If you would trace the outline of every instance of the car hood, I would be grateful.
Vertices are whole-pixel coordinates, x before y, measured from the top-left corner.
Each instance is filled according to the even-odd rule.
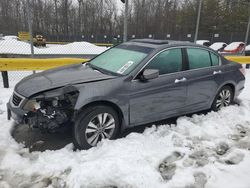
[[[74,84],[78,84],[97,81],[105,80],[114,78],[116,76],[112,76],[101,73],[98,71],[94,70],[91,68],[82,64],[78,64],[76,65],[72,65],[44,71],[40,73],[34,74],[23,79],[15,86],[15,92],[16,92],[21,95],[28,98],[31,96],[40,92],[58,88],[62,87],[66,85]]]

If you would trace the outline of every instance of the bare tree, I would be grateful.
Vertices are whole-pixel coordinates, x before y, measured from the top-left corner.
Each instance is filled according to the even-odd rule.
[[[120,15],[115,0],[78,0],[74,4],[72,0],[32,0],[33,29],[36,33],[40,33],[52,38],[48,40],[80,40],[82,35],[86,36],[85,40],[91,39],[90,35],[94,35],[93,42],[99,36],[98,40],[103,40],[104,35],[110,36],[122,34],[123,24],[123,10]],[[171,34],[171,39],[188,40],[187,34],[194,34],[197,11],[198,0],[184,0],[180,1],[176,0],[134,0],[130,2],[128,23],[129,25],[128,36],[134,35],[139,38],[144,38],[151,34],[156,38],[166,38],[167,34]],[[225,41],[237,39],[242,41],[245,35],[246,25],[248,18],[248,13],[247,6],[243,3],[249,0],[203,0],[200,29],[200,37],[210,39],[216,31],[221,36],[226,36]],[[7,34],[17,34],[18,31],[28,31],[27,18],[27,13],[25,10],[25,4],[26,0],[0,0],[0,33]]]

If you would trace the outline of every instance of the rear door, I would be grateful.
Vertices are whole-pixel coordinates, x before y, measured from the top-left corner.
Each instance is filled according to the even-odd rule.
[[[210,108],[211,101],[213,100],[216,94],[218,88],[223,81],[223,73],[220,66],[220,59],[218,55],[205,49],[199,48],[189,47],[191,48],[186,48],[186,53],[188,61],[188,65],[187,84],[187,94],[186,107],[188,112],[193,111],[201,110],[205,109]]]

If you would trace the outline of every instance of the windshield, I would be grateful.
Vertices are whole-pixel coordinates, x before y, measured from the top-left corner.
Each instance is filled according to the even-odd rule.
[[[109,50],[97,57],[90,61],[90,64],[94,66],[103,70],[118,74],[125,75],[129,74],[147,55],[147,53],[139,51],[130,50],[117,47]]]

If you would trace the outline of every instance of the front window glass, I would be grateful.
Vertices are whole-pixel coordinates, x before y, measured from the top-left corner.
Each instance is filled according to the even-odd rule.
[[[209,52],[205,50],[201,49],[189,48],[191,49],[187,49],[188,58],[189,62],[189,69],[195,69],[207,67],[211,66],[211,62]]]
[[[123,75],[129,74],[148,54],[146,52],[133,50],[125,49],[117,47],[111,49],[97,57],[90,61],[90,64],[98,68],[105,70],[109,72],[115,73]]]
[[[156,56],[146,67],[146,69],[158,69],[160,75],[165,74],[171,73],[178,72],[182,70],[182,53],[181,49],[171,49],[166,51],[165,51]]]

